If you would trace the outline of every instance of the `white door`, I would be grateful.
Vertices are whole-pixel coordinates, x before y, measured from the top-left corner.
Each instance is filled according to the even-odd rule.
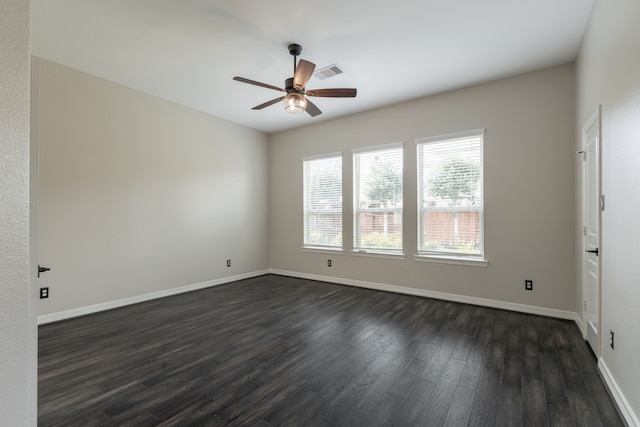
[[[600,183],[600,114],[599,110],[587,124],[583,130],[583,140],[584,146],[583,160],[584,215],[583,292],[584,301],[583,308],[583,318],[586,328],[586,339],[597,357],[600,353],[600,234],[600,218],[601,206]]]

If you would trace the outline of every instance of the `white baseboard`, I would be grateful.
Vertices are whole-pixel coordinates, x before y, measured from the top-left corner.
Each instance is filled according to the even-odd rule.
[[[603,359],[600,357],[598,360],[598,367],[601,374],[610,393],[616,404],[623,419],[629,427],[640,427],[640,421],[632,409],[625,397],[621,391]]]
[[[420,289],[380,283],[356,280],[336,277],[311,274],[274,269],[268,271],[273,274],[307,279],[352,286],[398,293],[444,300],[488,307],[559,318],[568,320],[579,321],[578,315],[574,312],[521,304],[475,297]]]
[[[38,316],[38,325],[54,322],[116,308],[160,298],[215,286],[262,275],[269,274],[269,270],[262,270],[251,272],[184,286],[159,291],[122,299],[77,308],[49,314]]]
[[[585,327],[584,329],[584,324],[578,313],[574,313],[575,316],[574,319],[573,319],[577,326],[579,330],[582,335],[583,339],[587,340],[586,334]]]

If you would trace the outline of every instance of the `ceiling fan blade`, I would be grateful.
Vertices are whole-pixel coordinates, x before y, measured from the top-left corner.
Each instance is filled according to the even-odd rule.
[[[282,88],[252,80],[237,76],[236,75],[233,79],[233,80],[250,84],[262,87],[279,91],[286,92],[286,90]]]
[[[323,97],[356,97],[357,89],[353,88],[335,88],[331,89],[322,89],[310,90],[306,91],[306,95],[310,96]]]
[[[301,59],[298,64],[295,72],[294,77],[293,85],[295,89],[300,90],[304,89],[306,85],[311,77],[315,68],[315,64]]]
[[[306,109],[305,110],[310,116],[314,117],[319,115],[322,114],[321,110],[312,102],[308,99],[306,99],[307,103]]]
[[[284,95],[283,97],[276,98],[272,100],[266,102],[257,106],[253,107],[252,110],[260,110],[264,108],[279,102],[280,101],[284,99]]]

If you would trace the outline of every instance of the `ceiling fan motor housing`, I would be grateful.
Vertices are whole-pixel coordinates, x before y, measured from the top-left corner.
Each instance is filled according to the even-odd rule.
[[[288,94],[289,93],[296,93],[305,94],[305,92],[304,87],[302,90],[298,90],[294,88],[293,84],[294,78],[289,78],[285,80],[285,88]]]

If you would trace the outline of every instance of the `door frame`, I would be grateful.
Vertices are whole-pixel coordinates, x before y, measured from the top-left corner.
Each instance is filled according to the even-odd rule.
[[[591,115],[582,128],[582,148],[580,153],[582,154],[581,164],[582,172],[581,176],[582,196],[582,224],[581,228],[582,240],[581,250],[582,268],[582,332],[584,340],[588,340],[588,323],[586,306],[588,295],[588,278],[586,277],[588,258],[587,249],[587,240],[584,231],[586,226],[588,205],[587,207],[587,194],[588,190],[587,185],[588,164],[585,160],[587,149],[587,134],[589,129],[594,125],[598,125],[597,134],[598,132],[597,169],[597,196],[599,205],[597,222],[598,224],[598,246],[599,250],[598,259],[598,276],[597,280],[598,286],[598,322],[597,326],[598,334],[596,357],[600,356],[602,345],[602,330],[601,326],[602,316],[601,310],[602,284],[602,186],[602,172],[601,168],[602,162],[602,120],[601,105],[598,105],[596,111]]]

